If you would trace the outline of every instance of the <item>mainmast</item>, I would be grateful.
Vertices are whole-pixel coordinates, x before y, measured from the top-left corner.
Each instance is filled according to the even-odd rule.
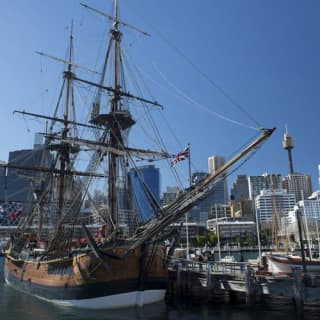
[[[113,26],[111,30],[112,41],[114,42],[114,87],[115,91],[111,100],[111,113],[115,114],[119,111],[119,107],[120,97],[118,91],[120,89],[119,82],[119,58],[120,52],[119,48],[121,40],[121,33],[118,28],[118,5],[117,0],[113,3],[115,4],[115,18]],[[117,175],[117,155],[109,152],[109,167],[108,200],[109,208],[113,222],[114,228],[117,229],[118,225],[117,195],[116,189]],[[120,128],[115,122],[114,125],[111,129],[110,142],[111,147],[116,147],[123,144]]]
[[[104,143],[108,149],[102,156],[105,154],[107,158],[108,183],[107,204],[110,222],[110,230],[111,234],[116,237],[119,221],[118,222],[120,201],[118,189],[127,185],[127,172],[124,166],[128,161],[121,161],[130,156],[130,151],[126,144],[129,129],[135,124],[127,104],[127,99],[132,99],[156,106],[162,106],[157,102],[139,97],[127,92],[123,75],[123,56],[121,48],[121,44],[122,34],[119,29],[119,26],[125,26],[145,35],[150,36],[147,33],[125,22],[119,20],[119,11],[118,0],[114,0],[114,11],[112,16],[84,4],[82,6],[104,17],[113,22],[110,32],[110,38],[106,53],[101,76],[99,84],[94,83],[86,80],[73,77],[73,80],[79,81],[97,87],[98,91],[93,106],[90,122],[98,128],[103,128],[104,132],[101,136],[96,135],[100,143]],[[101,94],[101,90],[108,91],[111,96],[109,103],[109,110],[104,114],[100,105]],[[111,86],[105,86],[104,81],[108,70],[111,74]],[[127,202],[126,206],[130,209],[130,204]],[[112,69],[108,66],[112,63]]]
[[[122,100],[124,95],[121,89],[125,88],[121,81],[122,64],[121,53],[121,40],[122,34],[118,28],[120,22],[118,19],[119,16],[118,1],[114,1],[114,17],[107,16],[107,17],[113,21],[113,25],[110,31],[110,39],[104,64],[104,74],[106,71],[107,61],[109,58],[110,52],[113,51],[113,73],[112,96],[110,100],[110,112],[105,114],[100,113],[100,102],[97,101],[97,108],[93,114],[92,123],[96,125],[105,127],[108,132],[109,139],[108,144],[110,147],[119,150],[124,149],[124,139],[123,132],[130,128],[135,122],[132,118],[129,110],[123,108]],[[112,232],[118,229],[118,216],[119,214],[117,190],[120,166],[120,156],[113,152],[108,152],[108,193],[107,197],[112,229],[110,230],[116,237],[116,233]],[[84,5],[84,6],[101,14],[106,15],[96,10]],[[105,78],[103,73],[101,81]]]

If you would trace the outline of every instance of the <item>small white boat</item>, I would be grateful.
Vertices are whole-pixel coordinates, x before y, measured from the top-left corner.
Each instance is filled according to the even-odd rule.
[[[320,272],[320,260],[318,259],[309,260],[307,257],[304,262],[300,256],[287,255],[281,254],[266,254],[265,256],[267,267],[267,271],[273,274],[292,274],[296,268],[303,269],[303,264],[305,264],[307,272]]]

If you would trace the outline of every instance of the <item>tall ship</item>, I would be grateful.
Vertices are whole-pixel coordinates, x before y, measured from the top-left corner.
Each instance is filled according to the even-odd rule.
[[[136,160],[147,161],[163,160],[169,162],[173,155],[169,153],[164,145],[158,150],[133,147],[129,142],[129,132],[137,125],[129,105],[134,101],[148,111],[148,107],[161,107],[160,103],[145,98],[127,89],[123,67],[124,57],[122,47],[122,28],[132,28],[136,32],[144,32],[119,19],[117,0],[115,0],[113,16],[85,5],[85,7],[96,14],[100,14],[112,21],[110,36],[101,70],[95,75],[96,81],[78,76],[75,71],[79,66],[73,62],[73,36],[71,30],[67,60],[47,56],[64,64],[63,83],[53,115],[45,115],[24,111],[15,111],[23,115],[44,119],[47,123],[44,135],[44,143],[40,145],[41,161],[37,166],[28,166],[10,162],[0,165],[9,171],[16,170],[30,176],[31,200],[23,205],[20,225],[12,234],[4,251],[5,261],[4,267],[5,281],[14,288],[60,305],[89,308],[117,308],[129,306],[140,306],[164,299],[167,285],[168,260],[174,248],[167,244],[173,243],[174,233],[167,227],[180,218],[208,194],[217,179],[236,163],[258,148],[272,133],[274,129],[261,129],[260,134],[239,153],[218,170],[196,185],[181,192],[171,204],[162,208],[137,167]],[[86,110],[78,110],[74,90],[75,84],[95,91],[94,99]],[[133,179],[138,179],[149,209],[148,218],[143,217],[136,204],[133,185]],[[80,120],[75,115],[83,115],[87,122]],[[93,195],[97,189],[99,197]]]

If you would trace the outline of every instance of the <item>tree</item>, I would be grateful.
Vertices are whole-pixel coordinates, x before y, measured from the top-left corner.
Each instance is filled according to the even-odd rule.
[[[215,233],[211,231],[211,232],[208,233],[207,240],[210,245],[214,247],[215,246],[217,245],[218,241],[218,237]]]
[[[207,237],[204,235],[197,235],[196,237],[197,245],[200,246],[204,246],[207,242]]]

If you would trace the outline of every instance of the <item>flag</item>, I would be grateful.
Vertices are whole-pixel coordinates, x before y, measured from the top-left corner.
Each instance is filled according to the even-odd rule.
[[[172,161],[171,164],[171,166],[174,166],[179,162],[183,160],[184,160],[189,157],[189,147],[190,146],[186,147],[183,151],[178,153]]]

